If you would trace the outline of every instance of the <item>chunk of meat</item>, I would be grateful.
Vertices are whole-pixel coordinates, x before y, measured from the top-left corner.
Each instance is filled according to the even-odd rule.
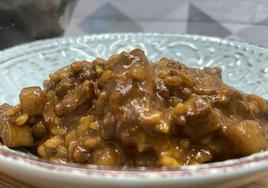
[[[73,80],[67,77],[65,78],[63,78],[57,85],[55,89],[56,92],[58,96],[63,97],[70,91],[75,87],[75,84]]]
[[[221,124],[221,116],[219,112],[215,110],[212,109],[212,107],[209,102],[205,100],[201,97],[193,97],[185,101],[184,105],[186,109],[185,115],[187,124],[188,125],[183,127],[184,131],[184,133],[191,137],[191,138],[195,140],[212,133],[220,128]]]
[[[57,99],[55,92],[51,91],[47,92],[47,102],[45,105],[43,112],[43,119],[46,126],[50,131],[51,134],[52,132],[52,135],[62,134],[62,132],[64,132],[61,128],[60,119],[56,114],[54,109],[55,103]]]
[[[80,106],[87,102],[92,102],[94,95],[94,87],[92,83],[90,81],[86,80],[86,82],[85,80],[81,86],[80,86],[75,90],[71,93],[65,97],[60,102],[56,104],[55,109],[56,114],[60,116],[72,112],[78,108]]]

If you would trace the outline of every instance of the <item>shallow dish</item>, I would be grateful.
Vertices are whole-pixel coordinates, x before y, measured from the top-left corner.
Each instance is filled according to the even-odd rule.
[[[268,79],[268,50],[248,44],[214,38],[198,36],[159,34],[104,34],[70,38],[60,38],[41,41],[19,46],[0,52],[0,103],[7,102],[11,104],[18,102],[18,94],[21,88],[30,85],[42,85],[41,80],[45,79],[50,72],[76,60],[91,60],[98,56],[106,58],[112,54],[125,50],[130,50],[134,48],[144,49],[151,61],[164,57],[177,59],[189,66],[199,67],[210,66],[220,66],[223,70],[223,80],[229,84],[247,93],[254,93],[268,98],[266,83]],[[257,179],[265,175],[268,168],[268,152],[259,153],[243,158],[201,165],[184,167],[177,170],[157,169],[124,169],[98,168],[91,165],[76,165],[70,164],[64,165],[49,163],[36,157],[0,146],[0,171],[10,176],[28,184],[41,187],[72,187],[76,186],[85,187],[188,187],[224,187],[241,185]]]

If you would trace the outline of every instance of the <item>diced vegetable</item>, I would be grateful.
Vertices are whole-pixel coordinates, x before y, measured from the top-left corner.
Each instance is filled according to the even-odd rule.
[[[44,106],[46,102],[46,97],[40,87],[29,87],[21,90],[20,97],[20,102],[22,111],[30,116],[39,115],[42,113]]]
[[[2,130],[1,133],[1,137],[3,144],[7,146],[12,148],[17,147],[28,147],[33,146],[33,140],[31,130],[29,126],[25,126],[21,127],[15,126],[11,124],[8,124],[4,125]]]
[[[247,155],[264,150],[267,146],[267,141],[265,137],[265,134],[263,129],[257,121],[251,120],[244,120],[239,123],[233,125],[229,125],[226,130],[226,135],[227,137],[233,145],[235,149],[237,152],[242,154],[243,155]]]

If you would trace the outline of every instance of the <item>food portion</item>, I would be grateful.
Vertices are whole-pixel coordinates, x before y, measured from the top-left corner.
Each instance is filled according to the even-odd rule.
[[[3,144],[11,148],[23,147],[28,148],[42,158],[52,161],[113,166],[140,167],[162,167],[175,168],[184,165],[198,164],[224,160],[244,156],[267,149],[267,126],[268,114],[267,101],[257,95],[247,95],[225,84],[221,78],[221,70],[217,68],[206,68],[202,69],[190,68],[180,62],[165,58],[153,63],[149,62],[143,51],[136,49],[128,53],[124,52],[112,56],[107,60],[98,58],[93,61],[77,61],[49,75],[49,79],[44,81],[44,89],[37,87],[29,87],[22,89],[19,96],[20,104],[13,106],[6,104],[0,105],[0,137]]]

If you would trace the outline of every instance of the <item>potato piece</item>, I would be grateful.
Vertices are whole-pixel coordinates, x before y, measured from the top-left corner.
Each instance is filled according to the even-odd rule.
[[[77,140],[77,135],[75,130],[73,130],[67,134],[65,138],[65,145],[68,146],[69,146],[69,143],[73,141]]]
[[[13,107],[8,107],[8,110],[6,111],[6,115],[10,117],[13,116],[15,116],[20,110],[20,105],[17,105]]]
[[[208,150],[202,149],[196,153],[194,159],[199,163],[204,163],[209,161],[212,160],[213,156],[211,152]]]
[[[164,167],[173,168],[177,168],[181,166],[181,165],[174,157],[168,156],[161,156],[157,162],[157,165]]]
[[[145,80],[148,76],[147,70],[143,67],[136,66],[130,73],[130,77],[135,80],[140,81],[141,81]]]
[[[59,136],[53,136],[40,145],[38,146],[37,151],[40,156],[47,159],[54,160],[58,160],[60,156],[63,160],[65,157],[61,155],[67,152],[65,147],[63,146],[64,142],[62,138]],[[63,151],[64,150],[66,151]]]
[[[172,110],[172,112],[171,110],[172,115],[183,115],[186,111],[185,107],[183,103],[178,103]]]
[[[17,126],[21,126],[25,125],[29,118],[28,114],[26,113],[24,114],[23,114],[16,119],[16,124]]]
[[[93,62],[93,63],[95,66],[95,70],[98,76],[99,76],[103,73],[105,64],[107,63],[107,61],[101,58],[96,58]]]
[[[98,85],[103,86],[112,76],[113,72],[111,70],[107,70],[103,72],[103,73],[98,80]]]
[[[168,75],[169,77],[169,71],[164,69],[163,70],[161,69],[159,70],[157,70],[156,74],[157,74],[159,78],[163,79],[167,77]]]
[[[84,64],[86,64],[82,61],[77,61],[75,62],[70,65],[70,69],[71,67],[72,72],[77,73],[81,72],[84,67]]]
[[[101,140],[100,137],[91,137],[89,136],[85,138],[83,142],[83,146],[87,149],[93,149],[97,147],[99,145]]]
[[[108,97],[107,96],[106,92],[101,92],[96,101],[96,111],[98,115],[101,115],[103,112],[105,108],[104,109],[105,103]]]
[[[53,82],[58,82],[63,79],[67,77],[69,77],[74,73],[71,71],[71,67],[70,66],[66,66],[62,68],[57,71],[50,74],[49,76],[50,80],[55,81]]]
[[[40,121],[38,122],[31,127],[31,130],[34,137],[39,138],[40,138],[47,134],[47,129],[42,121]]]
[[[264,131],[260,125],[257,121],[249,120],[244,120],[239,123],[233,125],[229,125],[226,130],[226,136],[233,145],[234,146],[233,150],[237,152],[239,153],[237,154],[248,155],[257,152],[259,152],[267,148],[267,142],[266,140]]]
[[[180,87],[182,84],[182,79],[180,77],[176,76],[167,76],[164,81],[168,86]]]
[[[149,112],[144,112],[139,118],[139,123],[145,126],[152,126],[158,124],[160,124],[164,116],[164,113],[160,111],[151,111]]]
[[[8,146],[9,147],[19,147],[32,146],[33,144],[33,140],[30,127],[26,124],[23,126],[17,126],[10,123],[8,113],[9,109],[14,108],[10,106],[5,104],[4,105],[0,105],[0,137],[4,145]]]
[[[119,150],[115,147],[108,145],[106,145],[96,150],[93,154],[93,163],[97,165],[112,166],[119,166],[121,162],[121,158]]]
[[[87,162],[90,158],[90,153],[85,150],[84,148],[80,147],[76,146],[78,147],[75,147],[73,151],[73,155],[72,157],[74,161],[74,162],[79,163],[87,163]]]
[[[63,144],[63,139],[59,136],[54,136],[50,138],[45,142],[43,144],[46,148],[51,149],[56,149],[58,146]]]
[[[30,116],[38,115],[42,114],[43,109],[46,102],[46,98],[43,92],[40,87],[30,87],[22,89],[19,98],[20,98],[21,108],[24,113],[26,113]]]
[[[85,135],[89,132],[90,128],[90,124],[92,121],[92,119],[91,118],[87,116],[88,117],[82,117],[79,122],[79,124],[77,128],[77,136],[81,136]]]
[[[33,140],[31,130],[29,126],[28,125],[21,127],[15,126],[11,124],[6,124],[3,128],[2,132],[1,133],[1,137],[4,145],[8,146],[9,147],[26,147],[33,146]]]
[[[138,120],[139,124],[143,126],[151,127],[152,128],[156,131],[162,133],[169,133],[170,129],[170,122],[168,114],[160,111],[152,111],[148,112],[144,112],[143,114],[141,114]]]
[[[83,65],[84,64],[82,69],[77,76],[77,79],[81,82],[85,81],[86,80],[95,80],[97,77],[97,75],[95,71],[95,67],[93,66],[92,62],[83,61]]]

